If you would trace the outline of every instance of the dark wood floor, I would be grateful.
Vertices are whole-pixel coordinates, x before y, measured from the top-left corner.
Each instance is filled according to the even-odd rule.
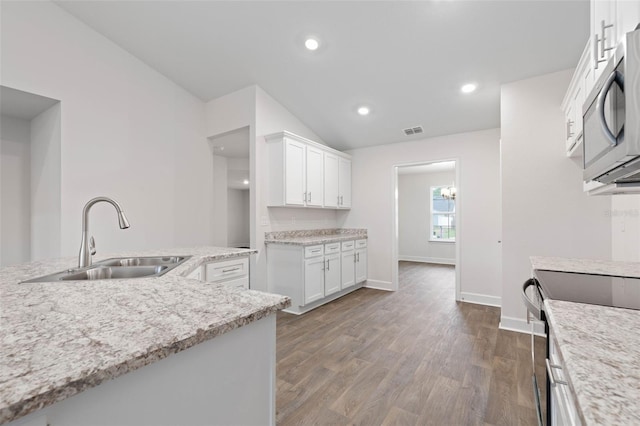
[[[528,336],[498,329],[499,308],[454,302],[454,267],[400,262],[400,289],[396,292],[362,289],[301,316],[279,313],[277,323],[277,424],[282,425],[391,425],[532,425],[536,423],[532,399],[530,350]]]

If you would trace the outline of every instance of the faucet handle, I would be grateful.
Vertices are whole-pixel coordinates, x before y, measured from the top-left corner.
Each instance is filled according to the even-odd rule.
[[[95,241],[94,236],[90,237],[90,242],[89,247],[91,256],[96,254]]]

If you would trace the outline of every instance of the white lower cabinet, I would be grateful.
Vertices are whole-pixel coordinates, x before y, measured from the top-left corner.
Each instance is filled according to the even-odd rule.
[[[247,256],[232,259],[207,263],[198,267],[186,277],[196,279],[203,282],[216,283],[220,283],[230,287],[249,289],[249,260]]]
[[[557,350],[555,339],[552,334],[551,329],[548,337],[549,345],[549,357],[547,365],[547,374],[550,375],[550,393],[551,401],[550,414],[551,426],[581,426],[581,421],[575,403],[575,397],[567,381],[563,363]]]
[[[304,275],[304,299],[305,305],[325,297],[324,285],[325,277],[324,278],[325,268],[325,263],[324,256],[317,257],[305,260]]]
[[[268,287],[269,292],[281,294],[288,296],[292,299],[292,306],[284,311],[297,314],[303,313],[357,289],[367,278],[366,247],[366,240],[361,240],[360,247],[356,251],[356,241],[340,242],[305,247],[294,245],[271,243],[267,245]]]

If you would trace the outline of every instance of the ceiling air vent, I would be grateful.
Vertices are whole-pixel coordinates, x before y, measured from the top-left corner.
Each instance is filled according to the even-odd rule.
[[[403,132],[408,136],[412,135],[417,134],[423,133],[423,129],[422,126],[417,126],[415,127],[403,129]]]

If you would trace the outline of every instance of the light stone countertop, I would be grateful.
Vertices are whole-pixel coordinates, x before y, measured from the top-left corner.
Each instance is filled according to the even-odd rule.
[[[361,239],[367,239],[367,229],[319,229],[317,230],[305,230],[293,231],[271,232],[265,234],[265,244],[278,244],[308,246]]]
[[[255,250],[208,247],[196,247],[101,256],[98,260],[117,256],[192,255],[186,262],[161,277],[45,283],[18,283],[25,280],[76,266],[77,258],[58,259],[21,264],[0,269],[0,424],[8,422],[114,378],[274,313],[291,305],[288,297],[255,291],[230,288],[220,284],[204,283],[184,277],[204,263],[253,254]]]
[[[546,312],[564,367],[563,372],[574,393],[578,411],[586,425],[640,425],[640,311],[547,299],[544,303]]]
[[[540,270],[559,271],[579,273],[605,275],[610,275],[622,277],[631,277],[640,278],[640,262],[624,262],[603,260],[587,259],[580,259],[553,257],[531,256],[530,259],[533,269]]]

